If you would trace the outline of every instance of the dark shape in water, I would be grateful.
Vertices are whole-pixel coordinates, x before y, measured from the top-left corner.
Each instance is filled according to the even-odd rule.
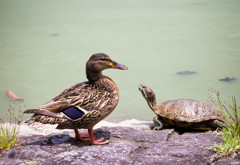
[[[184,71],[180,72],[176,72],[178,73],[176,74],[185,75],[197,74],[197,72],[193,71]]]
[[[58,33],[53,33],[52,36],[54,37],[58,36]]]
[[[220,81],[224,81],[229,82],[229,81],[238,80],[236,78],[232,77],[233,78],[227,77],[223,78],[218,80]]]

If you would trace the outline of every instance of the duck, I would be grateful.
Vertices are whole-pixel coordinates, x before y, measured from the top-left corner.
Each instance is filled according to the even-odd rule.
[[[107,54],[103,53],[97,53],[92,55],[89,59],[86,64],[86,76],[88,81],[81,82],[66,89],[61,93],[49,101],[42,105],[37,108],[25,110],[24,113],[33,113],[32,117],[25,121],[30,127],[36,130],[42,131],[46,128],[45,132],[48,132],[48,125],[50,130],[51,125],[55,129],[73,129],[75,133],[75,139],[82,141],[88,141],[90,145],[100,145],[109,143],[109,141],[102,138],[95,140],[93,134],[93,127],[99,122],[104,119],[114,110],[118,103],[119,99],[119,90],[117,86],[111,78],[102,74],[102,71],[106,69],[115,69],[126,70],[129,68],[126,66],[118,63],[112,60]],[[88,129],[88,131],[80,135],[78,129]]]

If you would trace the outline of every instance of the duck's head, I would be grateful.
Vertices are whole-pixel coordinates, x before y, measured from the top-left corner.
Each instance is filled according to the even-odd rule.
[[[156,105],[156,101],[155,94],[152,89],[151,89],[145,85],[144,84],[140,84],[139,87],[139,89],[143,96],[146,100],[148,104],[152,110],[154,109]]]
[[[97,80],[101,74],[102,71],[106,69],[112,68],[117,69],[124,70],[128,69],[127,67],[114,61],[107,55],[103,53],[96,53],[98,54],[93,54],[87,62],[86,67],[87,78],[91,81]]]

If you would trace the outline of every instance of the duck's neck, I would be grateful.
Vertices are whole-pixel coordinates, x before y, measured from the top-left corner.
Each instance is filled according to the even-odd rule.
[[[87,76],[89,83],[95,85],[97,87],[103,88],[103,87],[110,91],[117,91],[118,94],[118,89],[116,85],[115,84],[112,79],[104,75],[100,72],[99,73],[93,72],[92,72],[88,70],[87,72]]]
[[[87,70],[86,72],[87,78],[90,83],[93,83],[97,81],[104,76],[102,74],[101,72],[94,72],[90,70]]]

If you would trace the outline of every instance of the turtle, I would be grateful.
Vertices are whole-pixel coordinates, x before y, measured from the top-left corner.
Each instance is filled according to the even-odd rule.
[[[156,103],[155,94],[152,89],[151,89],[145,85],[139,84],[139,89],[146,100],[149,106],[152,110],[157,116],[152,119],[155,125],[154,130],[160,130],[164,127],[171,127],[179,129],[186,129],[199,131],[201,130],[203,131],[214,130],[219,127],[221,128],[224,127],[224,118],[220,112],[207,104],[200,101],[195,100],[191,99],[180,99],[170,100],[163,102],[159,104]]]

